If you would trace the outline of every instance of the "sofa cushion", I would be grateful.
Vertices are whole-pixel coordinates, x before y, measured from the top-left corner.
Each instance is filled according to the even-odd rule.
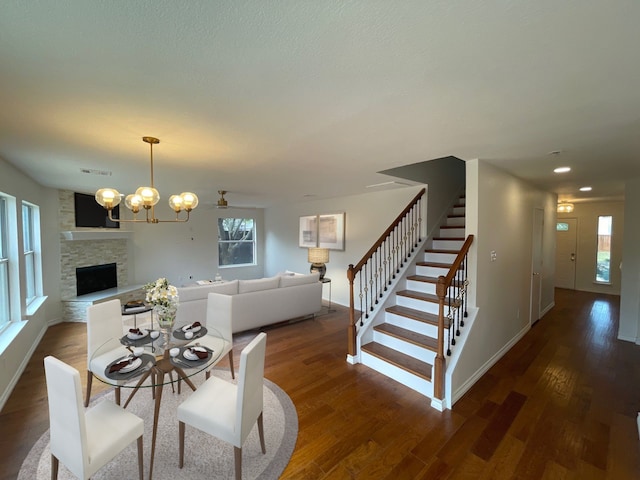
[[[311,274],[301,274],[290,276],[280,276],[280,287],[287,287],[291,286],[308,284],[320,281],[319,280],[319,273],[315,273]]]
[[[228,282],[189,287],[182,287],[178,289],[179,297],[179,302],[184,302],[202,299],[206,299],[207,295],[212,292],[224,294],[238,294],[238,280],[228,281]]]
[[[280,277],[267,277],[267,278],[244,280],[238,280],[238,293],[246,293],[265,290],[278,288],[280,280]]]

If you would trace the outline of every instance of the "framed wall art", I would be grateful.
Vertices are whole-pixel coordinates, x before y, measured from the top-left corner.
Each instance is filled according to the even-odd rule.
[[[299,247],[318,247],[318,215],[312,215],[310,216],[301,216],[299,226]]]
[[[328,248],[331,250],[344,250],[345,246],[345,212],[334,214],[323,214],[318,216],[318,246],[322,248]]]

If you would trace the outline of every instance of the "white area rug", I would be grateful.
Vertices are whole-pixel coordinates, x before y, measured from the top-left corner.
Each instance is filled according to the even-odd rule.
[[[153,475],[153,480],[200,479],[231,479],[235,478],[233,446],[209,436],[190,426],[186,426],[185,445],[185,463],[183,469],[179,469],[177,406],[193,392],[183,383],[182,394],[172,393],[171,385],[164,386],[161,403]],[[264,379],[264,408],[263,413],[266,448],[267,454],[262,454],[256,425],[243,445],[242,471],[244,479],[278,479],[288,463],[295,446],[298,430],[298,419],[295,407],[286,393],[275,384]],[[34,445],[24,461],[17,480],[50,480],[50,469],[49,432],[47,431]],[[144,444],[144,459],[145,479],[148,479],[153,420],[153,402],[150,389],[141,388],[126,409],[143,418],[145,423]],[[121,455],[97,472],[91,479],[137,479],[137,448],[135,442],[123,451]],[[60,463],[59,480],[71,480],[76,478]],[[90,406],[106,398],[113,401],[114,393],[110,391],[94,397]],[[212,374],[230,381],[229,370],[213,369]],[[202,372],[190,378],[197,386],[205,380]],[[129,396],[128,389],[122,388],[122,400],[123,404]]]

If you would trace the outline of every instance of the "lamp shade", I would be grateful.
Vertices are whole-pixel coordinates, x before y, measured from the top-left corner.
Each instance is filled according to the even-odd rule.
[[[329,262],[329,249],[325,248],[308,248],[308,262],[313,263],[325,263]]]

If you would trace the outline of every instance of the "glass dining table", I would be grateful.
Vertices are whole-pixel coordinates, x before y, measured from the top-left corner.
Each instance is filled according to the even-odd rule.
[[[92,375],[102,382],[113,386],[132,390],[123,406],[125,409],[140,388],[152,389],[154,402],[153,425],[149,465],[149,480],[152,480],[158,422],[163,389],[165,385],[170,384],[174,393],[176,382],[179,395],[182,380],[195,392],[196,388],[190,377],[211,368],[220,360],[225,340],[217,330],[194,323],[175,329],[171,334],[168,345],[164,344],[166,338],[158,330],[132,329],[119,339],[110,339],[95,351],[91,359],[91,364],[97,363],[105,366],[103,371],[94,371]],[[208,335],[207,347],[199,346],[198,339]],[[122,356],[122,345],[131,353]],[[220,342],[217,348],[216,339]],[[116,343],[119,348],[113,348]]]

